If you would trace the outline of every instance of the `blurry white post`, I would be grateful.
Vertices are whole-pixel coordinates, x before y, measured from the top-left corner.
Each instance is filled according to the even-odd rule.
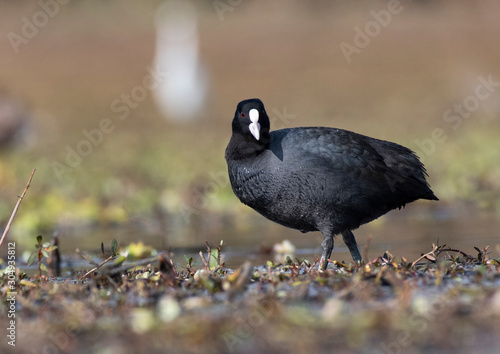
[[[156,14],[156,29],[157,33],[156,44],[156,51],[154,61],[154,67],[159,66],[161,70],[168,73],[168,77],[160,83],[154,90],[154,96],[157,107],[164,117],[173,121],[184,122],[196,119],[200,116],[206,100],[208,85],[207,76],[200,62],[198,47],[198,34],[196,12],[195,8],[189,2],[180,0],[169,0],[162,3],[158,8]]]

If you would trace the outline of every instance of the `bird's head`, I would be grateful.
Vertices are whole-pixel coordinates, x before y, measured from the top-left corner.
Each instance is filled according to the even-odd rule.
[[[270,140],[269,132],[270,128],[270,122],[262,101],[254,98],[242,101],[238,104],[232,124],[233,134],[238,133],[244,135],[249,139],[264,145],[268,145]]]

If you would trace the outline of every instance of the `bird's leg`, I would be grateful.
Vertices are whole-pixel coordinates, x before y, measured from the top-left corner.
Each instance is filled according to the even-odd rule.
[[[350,252],[352,257],[355,262],[361,262],[362,258],[359,252],[357,244],[353,233],[349,230],[342,232],[342,236],[344,241]]]
[[[333,236],[331,233],[325,233],[324,235],[324,239],[321,245],[322,247],[322,255],[320,261],[320,271],[324,271],[327,269],[328,261],[332,253],[334,247],[334,243]]]

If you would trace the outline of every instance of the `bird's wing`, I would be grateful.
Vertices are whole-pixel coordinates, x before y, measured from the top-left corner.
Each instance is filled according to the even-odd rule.
[[[308,156],[315,159],[323,160],[324,164],[335,171],[345,174],[354,174],[361,178],[370,177],[373,179],[379,177],[390,171],[390,168],[385,162],[384,158],[370,143],[364,136],[344,130],[332,128],[312,127],[313,128],[289,129],[289,131],[283,139],[284,146],[290,146],[290,148],[284,148],[285,151],[297,151],[297,155]]]

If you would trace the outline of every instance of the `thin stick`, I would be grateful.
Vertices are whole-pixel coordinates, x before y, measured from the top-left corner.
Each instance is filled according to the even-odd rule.
[[[221,258],[222,242],[224,241],[220,241],[218,246],[217,249],[218,253],[217,251],[217,265],[220,266],[221,266]]]
[[[78,255],[85,260],[96,267],[98,267],[98,263],[97,263],[85,254],[80,251],[79,248],[75,248],[77,249],[75,250]]]
[[[202,250],[201,252],[200,250],[199,254],[206,269],[209,270],[209,262],[208,264],[204,257],[203,254]]]
[[[208,242],[209,241],[205,241],[205,243],[207,246],[207,254],[208,266],[208,270],[210,270],[209,266],[211,261],[212,255],[211,248]]]
[[[26,186],[22,194],[19,198],[13,211],[6,227],[2,236],[0,240],[0,248],[3,243],[6,236],[10,229],[11,225],[19,207],[21,202],[30,186],[33,176],[36,170],[37,169],[33,169],[33,170]]]
[[[435,259],[436,257],[435,252],[439,250],[439,247],[433,244],[433,250],[429,252],[424,254],[412,263],[410,268],[412,268],[421,260],[425,258],[426,259],[431,260],[428,258],[429,256]]]
[[[475,257],[471,256],[464,252],[460,250],[451,248],[450,248],[443,249],[445,248],[437,250],[439,256],[442,252],[450,251],[448,252],[457,252],[461,254],[465,257],[470,260],[472,260],[476,259]]]
[[[319,258],[316,258],[313,264],[311,264],[311,265],[307,271],[306,274],[309,274],[315,265],[319,262]]]
[[[114,259],[117,256],[112,255],[105,260],[94,268],[90,270],[80,278],[84,279],[90,274],[97,270],[105,264]]]

